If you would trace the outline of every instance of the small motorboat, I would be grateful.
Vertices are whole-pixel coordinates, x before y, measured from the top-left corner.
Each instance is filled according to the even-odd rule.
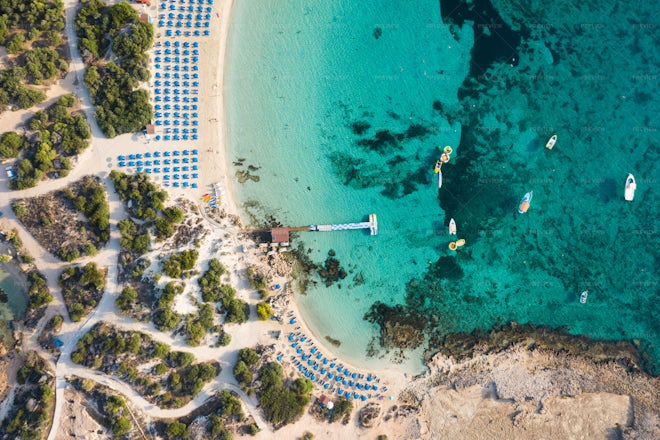
[[[625,200],[629,201],[633,201],[635,193],[636,187],[636,182],[634,177],[632,174],[628,174],[628,176],[626,180],[624,197],[625,195]]]
[[[441,160],[437,160],[435,165],[434,170],[435,173],[439,173],[441,168],[442,164]]]
[[[449,228],[449,234],[451,235],[455,235],[457,234],[457,230],[455,221],[452,217],[450,220],[448,230]]]
[[[441,170],[439,170],[438,173],[438,188],[440,188],[442,187],[443,177]]]
[[[521,214],[525,213],[528,211],[533,195],[533,191],[529,191],[531,192],[526,193],[522,199],[519,206],[518,211]]]
[[[588,295],[588,291],[586,290],[582,292],[580,296],[580,303],[585,304],[587,300]]]
[[[552,150],[557,140],[557,133],[553,134],[547,142],[545,146],[547,149]]]

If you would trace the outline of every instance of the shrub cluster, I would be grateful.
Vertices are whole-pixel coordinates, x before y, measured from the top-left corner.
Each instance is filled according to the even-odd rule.
[[[181,252],[172,254],[168,259],[163,262],[163,270],[166,275],[173,278],[179,278],[186,274],[184,272],[191,271],[194,267],[198,257],[198,253],[196,249],[191,249]]]
[[[146,51],[152,46],[154,34],[153,27],[150,23],[140,22],[138,12],[125,1],[107,7],[101,0],[91,0],[78,11],[75,20],[75,29],[78,36],[78,45],[84,60],[88,66],[84,81],[96,106],[95,114],[100,127],[107,136],[114,137],[120,134],[139,131],[151,121],[152,111],[147,90],[137,88],[140,82],[149,80],[148,57]]]
[[[184,288],[181,284],[172,281],[167,284],[161,293],[156,304],[156,310],[153,316],[153,322],[158,329],[164,331],[171,331],[178,327],[180,322],[181,322],[182,316],[171,309],[175,297],[183,292]]]
[[[62,289],[62,293],[72,321],[77,322],[95,307],[102,296],[105,285],[105,271],[98,269],[95,262],[91,262],[82,267],[69,267],[62,272],[59,278],[58,283]]]
[[[304,412],[306,407],[310,401],[310,394],[313,389],[313,384],[309,379],[303,378],[297,378],[288,386],[284,383],[283,371],[281,365],[275,362],[270,362],[259,369],[259,376],[261,383],[261,388],[258,392],[259,402],[263,410],[265,418],[277,428],[297,420]]]
[[[68,70],[68,64],[63,55],[65,51],[62,36],[64,25],[64,8],[62,0],[0,0],[0,46],[5,46],[8,53],[15,56],[10,58],[8,67],[0,72],[0,113],[10,105],[23,109],[29,108],[47,98],[42,91],[25,86],[25,84],[41,84],[45,81],[65,74]]]
[[[192,354],[183,352],[171,352],[166,344],[153,341],[148,335],[138,332],[120,331],[104,323],[99,323],[79,339],[76,350],[71,355],[73,362],[97,369],[109,374],[116,374],[122,379],[127,381],[141,394],[160,406],[169,407],[179,407],[199,393],[203,386],[220,372],[220,366],[216,363],[192,364],[196,360]],[[149,371],[144,372],[140,365],[152,362],[155,358],[163,360]]]
[[[146,220],[153,220],[157,218],[157,212],[164,209],[164,202],[167,197],[167,192],[159,190],[156,184],[150,181],[149,176],[144,173],[139,173],[131,175],[112,170],[109,176],[114,185],[115,189],[124,203],[126,204],[131,215],[139,219]]]
[[[69,94],[62,97],[44,111],[37,112],[28,123],[31,135],[20,135],[14,132],[4,133],[0,139],[0,158],[20,158],[15,170],[15,178],[10,181],[10,188],[20,190],[35,186],[45,176],[53,178],[66,176],[71,168],[70,157],[77,155],[88,147],[91,136],[91,131],[87,122],[82,113],[73,113],[72,109],[77,102],[75,97]]]
[[[203,301],[210,302],[221,302],[221,311],[225,313],[225,323],[242,323],[247,322],[249,315],[249,307],[247,303],[236,297],[236,290],[228,284],[222,283],[221,276],[227,272],[224,266],[216,259],[211,259],[207,271],[197,280],[200,287]]]
[[[14,397],[14,404],[0,425],[0,433],[6,434],[3,438],[38,439],[42,438],[42,432],[46,431],[51,419],[52,406],[54,402],[54,381],[52,376],[47,375],[44,361],[33,353],[27,356],[26,361],[17,373],[17,381],[19,385]]]

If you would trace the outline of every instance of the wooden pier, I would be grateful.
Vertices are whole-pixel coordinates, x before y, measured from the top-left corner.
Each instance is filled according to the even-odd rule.
[[[305,227],[284,227],[271,229],[272,243],[289,242],[289,231],[301,231],[324,232],[339,231],[365,229],[370,229],[370,235],[374,236],[378,234],[378,223],[376,214],[369,214],[369,220],[365,222],[361,222],[337,224],[316,225],[312,225]]]

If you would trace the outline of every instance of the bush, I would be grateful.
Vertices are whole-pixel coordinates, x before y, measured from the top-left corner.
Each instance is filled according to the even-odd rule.
[[[224,307],[224,311],[226,312],[225,319],[225,323],[243,323],[247,322],[249,315],[249,307],[247,303],[237,298],[233,298],[227,302],[227,303]]]
[[[266,321],[270,319],[274,314],[274,313],[271,307],[268,303],[264,302],[261,302],[256,305],[257,316],[259,320]]]

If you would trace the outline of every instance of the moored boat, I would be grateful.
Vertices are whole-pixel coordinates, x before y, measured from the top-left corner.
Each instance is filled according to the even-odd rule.
[[[434,170],[435,173],[439,173],[442,165],[442,162],[439,160],[437,160],[435,165]]]
[[[636,187],[636,181],[633,175],[632,174],[628,174],[628,176],[626,180],[624,198],[628,201],[632,201],[634,198]]]
[[[522,199],[519,205],[518,212],[521,214],[526,213],[530,206],[533,195],[533,191],[529,191],[531,192],[526,193]]]
[[[582,292],[580,296],[580,303],[585,304],[587,300],[588,295],[588,291],[586,290]]]
[[[557,133],[553,134],[547,142],[545,146],[548,149],[552,150],[557,140]]]
[[[455,221],[452,217],[450,220],[448,230],[449,228],[449,234],[451,235],[455,235],[457,234],[457,230]]]
[[[439,170],[438,175],[438,188],[440,188],[442,187],[443,177],[442,172],[443,171]]]

